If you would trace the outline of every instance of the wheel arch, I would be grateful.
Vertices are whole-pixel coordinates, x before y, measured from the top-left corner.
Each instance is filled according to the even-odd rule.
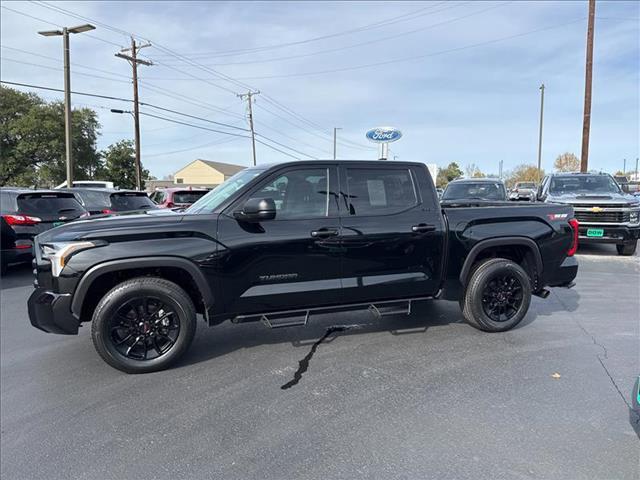
[[[87,310],[87,299],[91,300],[91,293],[96,291],[101,279],[109,278],[112,282],[101,286],[103,291],[112,287],[113,279],[122,274],[117,283],[133,276],[143,276],[160,272],[160,276],[176,283],[185,289],[192,298],[196,307],[201,306],[201,312],[206,316],[209,308],[213,306],[214,299],[212,290],[202,272],[196,264],[186,258],[167,256],[158,256],[154,257],[120,259],[103,262],[95,265],[85,272],[79,281],[73,294],[71,306],[71,312],[77,319],[82,320]],[[178,273],[176,277],[161,273]],[[194,286],[197,292],[192,291]]]
[[[508,250],[519,249],[525,252],[521,261],[523,261],[530,268],[525,268],[531,277],[533,287],[535,291],[543,274],[543,263],[541,254],[538,246],[534,240],[526,237],[501,237],[483,240],[474,245],[467,256],[459,275],[459,281],[463,286],[467,285],[470,276],[472,272],[473,267],[479,259],[490,257],[492,253]]]

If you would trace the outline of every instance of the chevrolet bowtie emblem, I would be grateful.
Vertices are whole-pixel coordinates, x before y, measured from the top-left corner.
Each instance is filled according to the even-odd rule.
[[[595,213],[600,212],[601,212],[604,210],[600,207],[599,207],[595,206],[597,207],[593,207],[592,206],[591,211]]]

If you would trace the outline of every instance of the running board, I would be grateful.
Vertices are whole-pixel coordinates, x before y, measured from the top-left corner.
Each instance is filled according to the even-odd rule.
[[[245,323],[259,321],[271,329],[298,326],[306,326],[312,313],[322,314],[323,313],[340,313],[358,310],[367,310],[375,317],[379,320],[386,316],[397,315],[410,315],[412,310],[412,302],[414,301],[430,299],[434,297],[420,297],[404,300],[396,300],[371,303],[355,304],[340,306],[311,308],[307,309],[247,315],[241,315],[231,319],[232,323]]]

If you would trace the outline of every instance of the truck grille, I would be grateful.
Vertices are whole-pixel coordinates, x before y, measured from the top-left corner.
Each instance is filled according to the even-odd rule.
[[[625,223],[630,221],[630,214],[628,211],[624,212],[620,211],[616,212],[593,212],[575,211],[575,217],[579,222],[596,223]]]

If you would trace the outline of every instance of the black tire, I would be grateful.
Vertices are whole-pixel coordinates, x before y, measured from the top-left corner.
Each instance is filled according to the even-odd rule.
[[[508,330],[516,326],[524,317],[528,311],[531,300],[531,282],[528,275],[522,267],[513,261],[502,258],[495,258],[482,261],[473,270],[462,300],[463,308],[463,314],[468,323],[481,330],[489,332],[499,332]]]
[[[616,248],[619,255],[628,256],[634,255],[636,251],[637,245],[637,241],[636,241],[632,243],[622,244],[616,244]]]
[[[196,328],[196,311],[191,299],[183,289],[174,283],[161,278],[149,277],[139,277],[118,284],[101,299],[93,313],[91,333],[94,347],[105,362],[117,369],[127,373],[146,373],[165,369],[180,358],[188,349],[194,337]]]

